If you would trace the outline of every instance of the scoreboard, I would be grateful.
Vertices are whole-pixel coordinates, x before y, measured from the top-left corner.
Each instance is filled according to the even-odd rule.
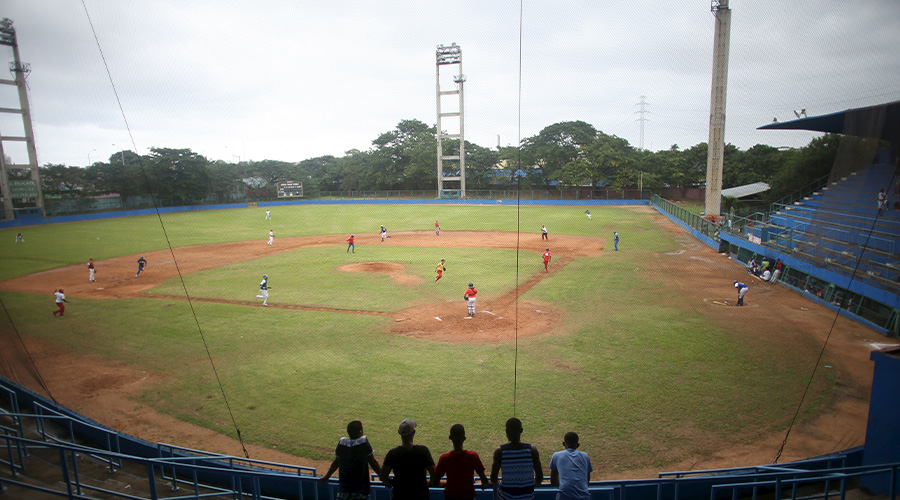
[[[277,195],[279,198],[284,197],[303,197],[303,187],[302,182],[283,182],[277,184]]]

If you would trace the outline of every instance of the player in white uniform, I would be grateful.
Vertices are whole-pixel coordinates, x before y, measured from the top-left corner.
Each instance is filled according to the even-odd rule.
[[[263,306],[267,306],[268,295],[268,291],[269,287],[268,288],[267,280],[268,276],[263,274],[263,279],[259,285],[260,293],[255,297],[264,299]]]
[[[95,267],[92,258],[89,258],[88,269],[89,267],[89,282],[95,282]]]
[[[267,209],[265,213],[266,213],[265,220],[271,220],[270,210]]]
[[[269,245],[273,245],[274,239],[274,234],[273,230],[270,229],[269,234],[269,239],[267,244]]]
[[[381,225],[380,228],[381,238],[381,242],[384,242],[385,238],[386,240],[387,235],[385,226]]]

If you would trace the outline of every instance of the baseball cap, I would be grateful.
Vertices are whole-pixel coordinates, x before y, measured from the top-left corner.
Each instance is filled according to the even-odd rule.
[[[399,431],[398,429],[399,434],[405,436],[412,435],[415,431],[417,425],[415,421],[407,418],[402,421],[399,426]]]
[[[468,285],[469,287],[473,287],[474,285],[473,283],[469,283]]]
[[[264,274],[263,277],[266,278],[269,276],[266,274]]]

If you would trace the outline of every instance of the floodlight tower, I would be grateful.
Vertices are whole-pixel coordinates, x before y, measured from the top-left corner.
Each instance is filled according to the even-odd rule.
[[[712,220],[717,219],[721,212],[721,197],[723,170],[726,97],[730,36],[730,24],[731,12],[728,6],[728,0],[711,0],[711,8],[716,20],[710,113],[707,169],[705,201],[705,211],[706,217]]]
[[[462,72],[461,49],[455,42],[448,46],[438,45],[436,52],[436,95],[437,117],[436,132],[437,154],[437,171],[438,197],[442,197],[446,191],[457,191],[454,187],[458,186],[459,196],[465,198],[465,149],[464,126],[464,83],[466,79]],[[441,90],[441,66],[458,65],[459,73],[452,78],[456,86],[453,90]],[[458,111],[442,112],[442,99],[443,95],[458,95]],[[442,127],[442,118],[458,118],[458,134],[446,133]],[[459,149],[458,154],[447,155],[444,150],[443,139],[459,139]],[[448,162],[448,166],[451,171],[451,175],[444,175],[444,162]],[[458,175],[454,175],[457,169],[450,166],[458,165]]]
[[[21,114],[23,123],[24,136],[0,136],[0,192],[2,192],[5,219],[11,220],[15,218],[13,199],[34,199],[36,208],[43,213],[43,200],[38,168],[34,136],[27,95],[25,78],[30,71],[30,64],[20,62],[16,36],[12,20],[5,18],[0,21],[0,44],[13,48],[14,61],[9,63],[9,71],[15,75],[15,80],[0,79],[0,84],[17,86],[20,105],[20,109],[0,108],[0,113]],[[25,142],[28,155],[28,164],[7,164],[3,146],[3,141],[16,141]],[[11,182],[8,178],[8,171],[13,169],[30,170],[31,180],[15,180]]]

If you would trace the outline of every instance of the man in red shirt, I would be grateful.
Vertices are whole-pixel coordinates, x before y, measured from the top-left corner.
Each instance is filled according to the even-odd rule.
[[[545,272],[548,272],[548,265],[550,261],[551,257],[551,254],[548,247],[545,252],[543,254],[543,259],[545,268]]]
[[[485,474],[485,469],[477,452],[463,449],[463,444],[466,438],[463,425],[457,423],[451,427],[449,437],[453,444],[453,450],[440,456],[434,474],[431,479],[432,487],[439,487],[442,476],[447,475],[444,491],[445,500],[466,500],[475,498],[476,494],[474,486],[474,473],[478,474],[481,480],[481,489],[485,490],[489,484],[488,479]]]
[[[466,300],[468,309],[468,317],[475,317],[475,307],[477,290],[475,288],[473,283],[469,283],[469,287],[464,293],[464,299]]]
[[[351,234],[349,238],[347,239],[348,245],[347,252],[351,252],[350,251],[352,247],[353,252],[351,253],[355,253],[354,234]]]

